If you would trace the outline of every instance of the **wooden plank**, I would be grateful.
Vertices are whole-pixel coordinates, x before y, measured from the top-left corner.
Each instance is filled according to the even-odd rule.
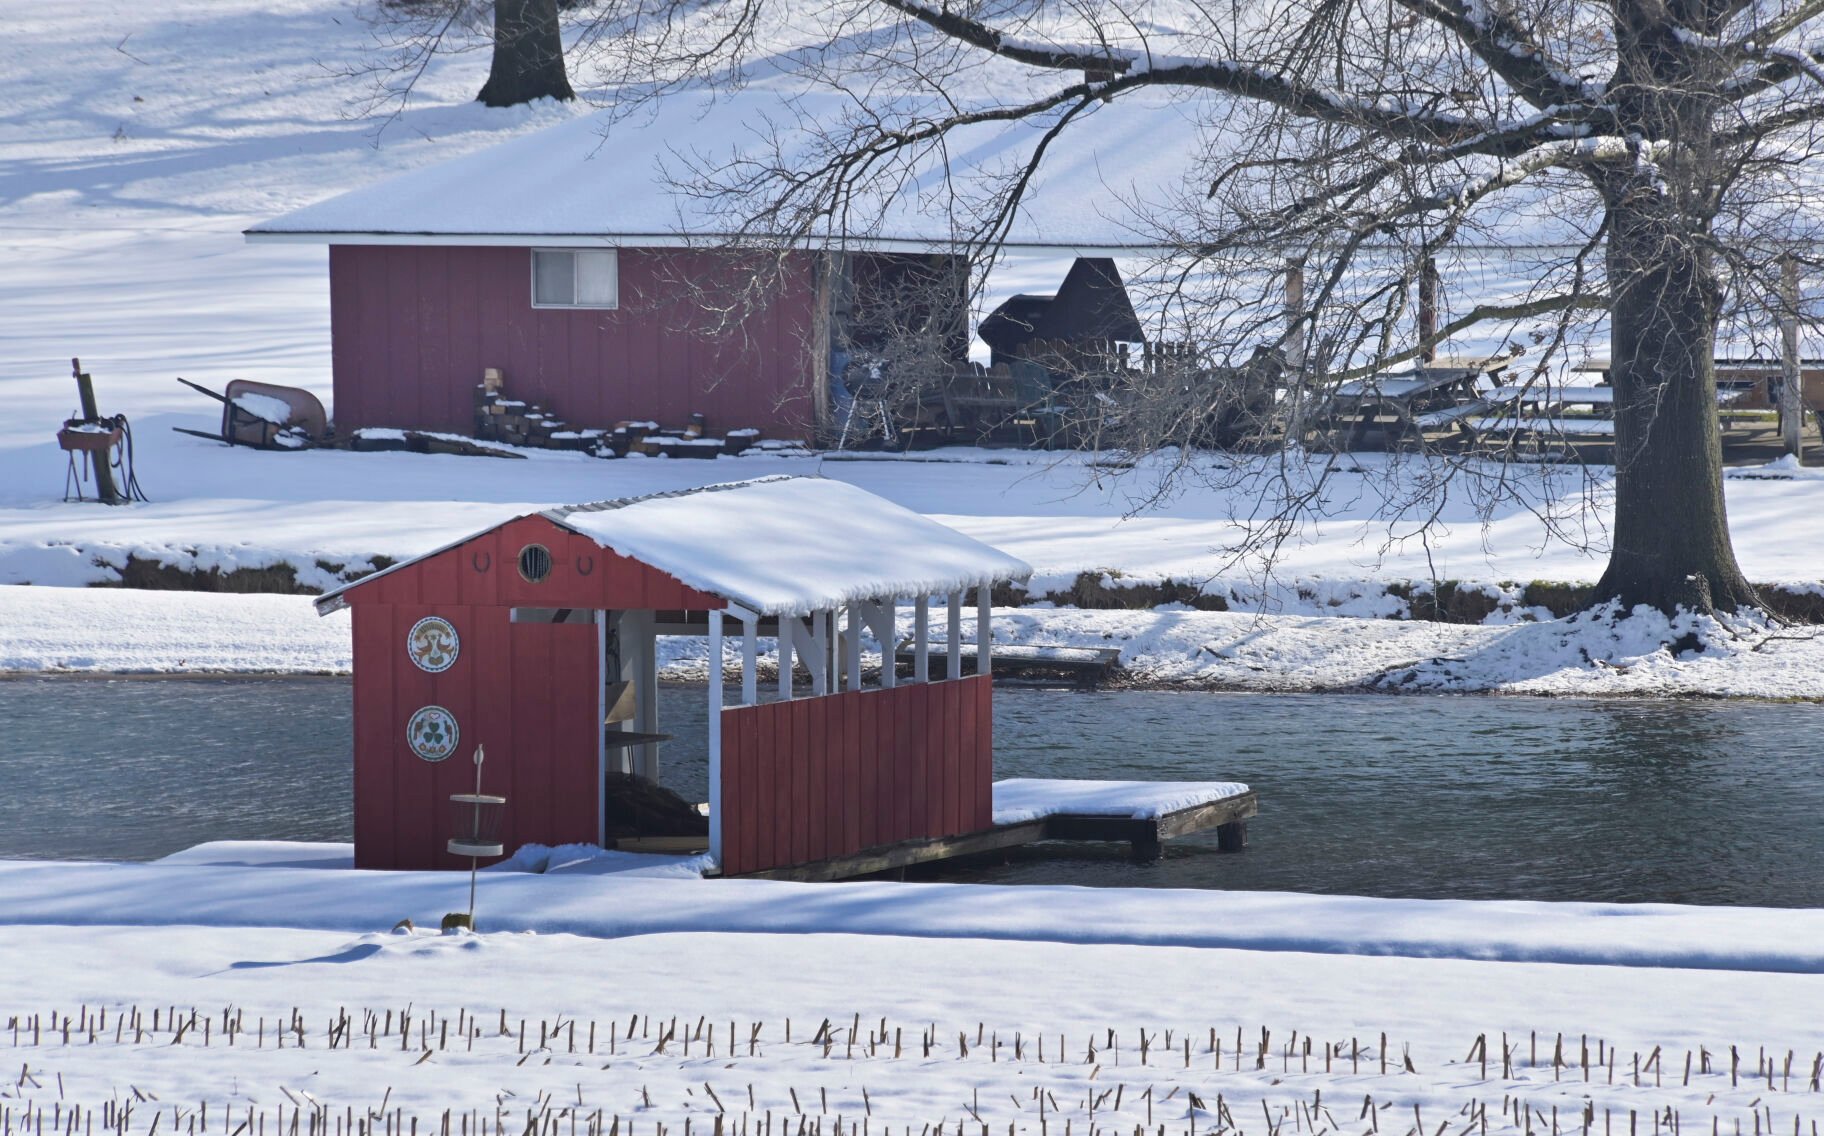
[[[947,680],[938,687],[933,726],[937,751],[944,769],[945,817],[947,831],[957,833],[964,832],[980,826],[974,823],[972,802],[962,760],[959,685]]]
[[[1258,795],[1252,790],[1233,797],[1166,814],[1158,823],[1161,838],[1168,838],[1206,830],[1234,821],[1246,819],[1258,815]]]
[[[1059,814],[1048,818],[1047,839],[1126,842],[1144,838],[1165,839],[1213,829],[1225,824],[1258,815],[1258,799],[1256,793],[1250,791],[1240,795],[1179,810],[1151,819],[1073,814]]]
[[[974,819],[981,824],[992,823],[993,746],[992,675],[983,675],[976,679],[978,749],[974,752],[973,785],[975,795]]]
[[[354,686],[354,831],[356,866],[362,868],[390,868],[396,864],[391,815],[393,800],[393,766],[399,759],[393,723],[395,719],[392,662],[384,648],[392,625],[391,609],[388,605],[370,604],[356,607],[351,611],[354,664],[364,678]]]
[[[956,683],[956,721],[945,724],[945,745],[943,749],[943,766],[950,789],[950,831],[966,831],[975,826],[963,820],[963,789],[976,769],[974,754],[976,691],[962,680]]]
[[[856,785],[850,808],[854,813],[854,835],[850,845],[854,851],[885,843],[879,810],[880,788],[883,772],[882,756],[874,752],[864,752],[849,743],[849,739],[858,719],[859,710],[845,699],[838,745],[856,771]]]
[[[850,855],[870,845],[863,835],[865,803],[868,799],[866,786],[872,782],[869,773],[873,764],[871,758],[846,746],[846,719],[853,710],[847,702],[831,701],[831,713],[826,736],[826,752],[842,771],[840,781],[840,795],[833,807],[841,820],[841,853]]]
[[[832,839],[831,828],[841,820],[827,808],[827,794],[840,772],[834,768],[825,747],[825,726],[829,712],[828,703],[808,699],[802,703],[805,731],[794,757],[806,772],[806,784],[804,816],[807,839],[804,860],[823,859],[840,851],[840,841]]]
[[[748,877],[809,882],[823,882],[888,871],[917,864],[993,851],[1034,842],[1044,838],[1044,821],[1031,821],[1017,825],[1003,826],[946,838],[915,838],[873,848],[851,855],[815,863],[777,868],[749,873]]]
[[[773,788],[773,840],[768,866],[792,863],[792,703],[780,702],[773,716],[773,728],[766,731],[773,747],[768,764],[772,770]]]
[[[745,766],[742,756],[742,748],[750,733],[743,725],[746,708],[724,711],[722,736],[720,814],[710,817],[712,826],[719,826],[722,837],[722,865],[725,871],[734,872],[742,870],[742,829],[748,811],[743,793]]]
[[[803,863],[809,859],[810,825],[816,822],[810,792],[810,771],[804,758],[804,747],[808,736],[809,700],[797,700],[785,704],[789,730],[788,739],[780,748],[778,757],[788,775],[791,788],[790,806],[787,813],[789,829],[789,851],[785,863]]]

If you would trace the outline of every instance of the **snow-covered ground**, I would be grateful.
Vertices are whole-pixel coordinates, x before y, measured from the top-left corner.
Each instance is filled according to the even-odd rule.
[[[0,394],[0,583],[75,584],[113,580],[129,555],[184,568],[293,566],[301,583],[319,588],[381,556],[399,559],[527,509],[772,473],[825,473],[942,519],[1035,565],[1039,592],[1065,587],[1086,570],[1131,583],[1175,579],[1239,604],[1280,612],[1393,615],[1404,605],[1385,591],[1387,581],[1590,582],[1602,566],[1607,483],[1602,471],[1522,470],[1516,495],[1484,518],[1474,502],[1490,485],[1458,482],[1428,537],[1414,535],[1429,506],[1414,501],[1436,468],[1412,462],[1387,476],[1387,458],[1365,457],[1333,474],[1323,491],[1325,514],[1285,547],[1270,581],[1230,557],[1246,526],[1267,514],[1261,481],[1234,478],[1217,458],[1193,467],[1183,490],[1154,501],[1160,462],[1122,474],[1078,459],[1019,453],[943,452],[921,462],[752,457],[711,462],[605,461],[540,452],[525,461],[390,454],[245,452],[174,433],[171,426],[211,429],[217,406],[172,381],[177,374],[218,388],[236,376],[305,387],[330,400],[326,262],[322,248],[242,244],[239,231],[256,220],[373,180],[569,118],[583,108],[486,109],[473,102],[486,53],[450,56],[426,72],[414,103],[392,121],[350,117],[368,86],[355,76],[370,34],[341,0],[188,0],[152,6],[101,0],[17,13],[0,48],[0,68],[15,95],[0,112]],[[1779,469],[1728,485],[1736,538],[1745,568],[1755,581],[1818,585],[1824,481]],[[119,510],[61,503],[64,462],[52,434],[74,403],[70,356],[95,374],[103,410],[132,416],[139,475],[153,503]],[[1055,285],[1056,264],[1010,264],[1001,288]]]
[[[827,885],[484,872],[477,909],[483,935],[385,930],[405,917],[421,927],[467,905],[462,873],[365,873],[273,863],[335,856],[331,846],[207,848],[157,864],[0,864],[0,1023],[0,1049],[14,1047],[0,1109],[134,1108],[128,1131],[240,1122],[399,1114],[434,1128],[446,1108],[525,1131],[528,1113],[566,1124],[704,1125],[850,1123],[895,1132],[935,1125],[1039,1133],[1072,1129],[1273,1132],[1296,1116],[1295,1130],[1473,1131],[1545,1132],[1556,1109],[1567,1132],[1589,1108],[1597,1124],[1766,1124],[1779,1133],[1817,1112],[1813,1078],[1824,992],[1824,929],[1816,912],[1632,906],[1423,902],[1306,896],[874,883]]]
[[[1824,636],[1816,627],[1778,627],[1751,621],[1732,627],[1708,619],[1671,620],[1652,612],[1615,622],[1597,614],[1569,620],[1478,626],[1335,616],[1271,615],[1186,610],[1116,611],[1024,607],[996,609],[994,627],[999,643],[1121,648],[1125,681],[1145,685],[1242,690],[1491,691],[1585,696],[1638,695],[1824,699]],[[0,586],[0,673],[348,673],[352,665],[347,612],[319,618],[308,597]],[[667,676],[700,680],[708,672],[702,639],[661,639]],[[732,646],[724,664],[738,674],[739,659]]]
[[[687,862],[521,850],[514,870],[482,873],[479,936],[386,931],[402,917],[426,927],[467,903],[460,874],[352,873],[345,846],[211,846],[157,864],[0,863],[0,1127],[21,1132],[1806,1132],[1816,1117],[1824,927],[1817,912],[867,883],[831,886],[667,878],[696,874]],[[172,433],[171,425],[209,429],[215,408],[172,376],[219,386],[236,376],[310,388],[328,399],[328,314],[322,250],[244,246],[238,232],[253,220],[576,113],[570,108],[488,111],[470,102],[486,58],[473,54],[438,63],[420,83],[421,100],[376,135],[376,123],[346,116],[366,31],[345,0],[175,0],[14,6],[0,42],[0,584],[107,581],[130,554],[183,568],[288,565],[314,587],[379,556],[399,558],[534,507],[783,471],[825,472],[932,515],[1035,564],[1041,585],[1069,583],[1081,571],[1201,583],[1209,593],[1266,602],[1270,614],[1005,608],[996,630],[1012,642],[1117,644],[1132,675],[1204,685],[1824,696],[1824,649],[1803,633],[1656,620],[1469,627],[1351,618],[1395,615],[1385,581],[1590,580],[1600,562],[1603,479],[1528,489],[1594,539],[1591,551],[1554,537],[1531,509],[1504,507],[1485,529],[1468,503],[1453,498],[1430,542],[1401,540],[1410,531],[1377,488],[1379,458],[1329,485],[1329,517],[1291,545],[1270,585],[1227,563],[1241,520],[1261,514],[1247,487],[1191,488],[1144,510],[1153,484],[1046,455],[937,454],[937,461],[606,462],[543,453],[523,462],[367,453],[249,454]],[[318,619],[304,598],[0,586],[0,670],[343,672],[348,666],[347,615]],[[63,458],[50,440],[74,402],[68,359],[95,373],[103,410],[133,417],[141,477],[154,503],[125,509],[60,504]],[[1824,483],[1789,469],[1728,486],[1739,548],[1750,576],[1815,587]],[[1007,287],[1055,283],[1055,265],[1016,270]],[[1691,632],[1702,651],[1680,658],[1661,647]],[[688,673],[698,644],[682,644],[673,673]]]

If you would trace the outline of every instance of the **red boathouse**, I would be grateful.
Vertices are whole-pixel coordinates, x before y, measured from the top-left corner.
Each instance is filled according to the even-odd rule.
[[[557,508],[522,516],[319,597],[320,614],[349,608],[353,619],[355,863],[360,868],[429,869],[462,867],[447,851],[449,795],[474,788],[468,754],[485,744],[487,790],[507,796],[504,845],[607,843],[605,782],[612,771],[657,780],[665,735],[659,733],[658,640],[668,635],[708,638],[708,850],[723,875],[736,875],[835,858],[906,840],[949,837],[990,827],[993,806],[989,598],[993,585],[1031,574],[1019,560],[851,485],[821,478],[789,477],[734,483],[641,498]],[[909,681],[889,665],[864,684],[863,639],[892,650],[909,606],[914,659]],[[959,678],[964,601],[973,600],[980,674]],[[756,673],[764,638],[773,640],[780,679],[762,686]],[[738,688],[724,691],[724,657],[740,659]],[[942,681],[930,681],[932,653],[942,653]],[[934,617],[945,620],[941,643],[929,634]]]

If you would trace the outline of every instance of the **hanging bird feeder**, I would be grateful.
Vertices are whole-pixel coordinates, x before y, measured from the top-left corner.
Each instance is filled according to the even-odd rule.
[[[483,794],[481,779],[485,749],[479,745],[475,752],[476,792],[450,795],[453,834],[446,846],[451,854],[471,858],[471,882],[468,912],[447,914],[442,923],[446,930],[459,926],[473,931],[478,858],[502,856],[504,852],[500,834],[506,800],[504,796]]]

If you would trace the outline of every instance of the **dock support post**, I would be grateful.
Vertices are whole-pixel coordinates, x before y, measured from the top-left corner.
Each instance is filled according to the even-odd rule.
[[[1144,863],[1156,861],[1162,858],[1162,841],[1155,825],[1149,832],[1143,835],[1136,835],[1131,842],[1132,855],[1135,861]]]
[[[707,730],[708,738],[708,777],[710,857],[719,866],[722,861],[722,739],[721,735],[723,696],[723,612],[713,609],[709,613],[709,633],[708,638],[709,672]]]
[[[947,654],[945,679],[955,679],[961,676],[961,608],[962,592],[950,592],[947,597]]]
[[[812,673],[813,687],[812,692],[814,696],[822,696],[834,692],[834,684],[830,666],[831,655],[830,644],[830,630],[831,614],[819,609],[813,613],[811,618],[813,651],[807,654],[807,663]],[[809,661],[814,657],[816,662]]]
[[[742,654],[741,705],[755,705],[759,703],[757,673],[757,641],[758,615],[740,608],[735,613],[742,626],[741,650]]]
[[[847,605],[846,634],[842,643],[844,659],[845,681],[849,690],[861,690],[861,649],[860,634],[862,622],[859,604],[852,603]]]
[[[919,683],[929,683],[929,597],[921,595],[914,602],[914,658],[913,681]]]
[[[780,701],[789,701],[793,695],[794,663],[793,659],[794,635],[798,621],[796,617],[781,615],[778,619],[777,651],[778,655],[778,697]]]
[[[1216,827],[1218,851],[1227,853],[1244,851],[1247,846],[1247,825],[1245,820],[1237,820]]]
[[[976,589],[977,615],[977,675],[992,675],[992,591],[990,585],[982,585]]]

